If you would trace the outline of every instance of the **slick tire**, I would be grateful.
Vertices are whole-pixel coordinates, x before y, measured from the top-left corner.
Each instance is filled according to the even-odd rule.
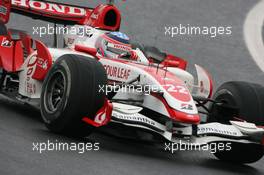
[[[224,106],[220,107],[216,105],[211,105],[210,110],[212,114],[209,118],[209,122],[213,122],[228,123],[235,116],[248,122],[254,123],[259,126],[264,126],[264,88],[260,85],[244,82],[227,82],[218,88],[218,89],[214,96],[214,100],[219,102],[223,102],[227,106],[232,106],[233,109]],[[247,144],[237,143],[231,142],[231,150],[222,151],[218,151],[214,154],[218,159],[230,162],[243,164],[246,163],[253,163],[261,159],[264,153],[263,149],[263,145],[259,144]]]
[[[43,84],[41,99],[41,112],[43,120],[47,128],[52,132],[74,137],[81,137],[88,136],[93,131],[94,127],[90,126],[82,121],[83,116],[93,119],[97,111],[103,106],[105,98],[105,94],[98,89],[106,84],[107,80],[107,76],[103,67],[97,60],[83,56],[77,55],[65,55],[56,61],[46,77]]]

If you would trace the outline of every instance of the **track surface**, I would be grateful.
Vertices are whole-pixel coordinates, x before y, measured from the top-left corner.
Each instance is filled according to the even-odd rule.
[[[71,175],[80,174],[111,174],[115,175],[136,174],[253,174],[263,174],[264,170],[263,166],[264,160],[258,162],[249,166],[241,166],[224,163],[217,160],[207,152],[178,152],[172,155],[162,151],[162,147],[154,145],[131,141],[107,136],[97,133],[93,134],[88,140],[80,140],[91,142],[100,142],[100,151],[96,152],[91,151],[84,154],[79,154],[75,152],[49,152],[42,154],[32,151],[32,142],[52,140],[57,140],[63,142],[78,142],[78,140],[73,140],[60,136],[55,135],[47,131],[41,122],[39,113],[31,108],[25,108],[20,105],[11,102],[0,97],[0,174],[6,175],[35,174],[43,175],[52,174],[67,174]],[[243,26],[245,18],[248,12],[258,1],[254,0],[249,2],[242,0],[173,0],[175,1],[163,0],[135,0],[124,3],[120,3],[119,6],[123,14],[123,31],[129,34],[141,42],[156,46],[187,59],[191,64],[196,63],[202,65],[212,73],[217,86],[226,81],[235,80],[242,80],[264,84],[264,75],[251,59],[247,48],[243,39]],[[170,38],[164,35],[164,26],[181,24],[200,25],[210,26],[219,25],[229,25],[233,26],[233,32],[232,37],[224,37],[213,39],[206,37],[198,37]],[[26,30],[33,33],[32,26],[37,25],[43,25],[43,23],[29,19],[16,15],[12,15],[9,26],[15,28]],[[89,2],[73,1],[70,2],[81,5],[97,4],[94,2]],[[50,37],[41,38],[49,45],[51,42]]]

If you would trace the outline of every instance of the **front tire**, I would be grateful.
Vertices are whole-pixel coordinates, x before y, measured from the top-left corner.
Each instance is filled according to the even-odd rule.
[[[105,98],[105,94],[99,91],[100,86],[106,85],[107,77],[103,66],[96,60],[82,56],[76,55],[64,55],[54,64],[45,79],[43,86],[41,97],[41,112],[43,120],[48,129],[53,132],[70,136],[79,137],[87,136],[93,131],[94,127],[88,125],[82,121],[83,116],[93,119],[97,111],[103,106]]]
[[[264,126],[264,87],[258,85],[245,82],[228,82],[219,87],[217,91],[214,96],[214,101],[221,102],[225,105],[219,106],[215,104],[210,106],[210,110],[212,114],[209,118],[209,122],[218,122],[226,124],[229,124],[229,121],[233,119],[234,116],[249,122],[257,124],[255,125]],[[253,163],[261,159],[264,153],[262,144],[252,144],[232,143],[232,149],[229,151],[217,151],[214,155],[221,160],[237,163]],[[231,105],[234,108],[230,108]]]

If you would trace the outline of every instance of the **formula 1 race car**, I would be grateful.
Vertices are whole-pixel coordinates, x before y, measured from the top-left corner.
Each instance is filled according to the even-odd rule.
[[[121,14],[112,1],[93,8],[88,8],[66,4],[33,0],[1,0],[0,5],[0,92],[5,96],[23,103],[38,107],[47,128],[53,132],[71,136],[82,137],[87,136],[95,129],[112,123],[159,135],[166,140],[172,143],[180,143],[203,145],[214,143],[231,143],[232,149],[215,151],[215,156],[222,160],[238,163],[253,163],[262,158],[264,141],[264,87],[259,85],[245,82],[230,82],[223,84],[213,96],[213,85],[211,77],[207,71],[200,66],[195,65],[197,72],[197,79],[186,70],[187,62],[182,59],[171,54],[165,53],[154,47],[146,46],[132,42],[126,34],[119,32],[121,20]],[[9,18],[10,12],[17,13],[34,18],[65,25],[72,25],[65,37],[65,48],[49,48],[23,31],[5,28]],[[207,120],[201,120],[204,115]],[[82,36],[81,31],[85,31]]]

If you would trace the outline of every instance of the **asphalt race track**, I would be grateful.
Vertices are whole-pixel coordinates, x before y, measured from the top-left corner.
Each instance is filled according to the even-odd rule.
[[[93,134],[89,139],[75,140],[50,133],[41,122],[40,113],[34,109],[22,106],[0,97],[0,175],[20,175],[35,174],[42,175],[53,174],[74,175],[95,174],[100,175],[107,174],[118,175],[149,174],[153,175],[164,174],[194,174],[198,175],[223,174],[264,174],[264,159],[254,164],[241,166],[220,162],[208,152],[201,152],[185,151],[172,154],[163,151],[162,145],[138,142],[104,135],[100,133]],[[240,0],[145,0],[128,0],[130,1],[117,3],[123,14],[122,30],[136,40],[145,44],[153,45],[184,58],[190,62],[189,70],[193,68],[191,65],[196,63],[206,68],[212,75],[217,87],[225,81],[240,80],[264,84],[264,74],[253,60],[244,41],[243,28],[246,17],[248,13],[258,1],[254,0],[248,1]],[[206,36],[187,36],[171,38],[165,35],[164,26],[175,26],[180,24],[206,26],[232,26],[232,35],[213,38]],[[100,142],[100,151],[90,151],[83,154],[70,151],[49,151],[41,154],[32,150],[32,142],[47,142],[47,140],[63,142]],[[32,27],[44,25],[44,23],[16,15],[12,15],[9,27],[25,30],[32,34]],[[95,5],[96,1],[62,1],[81,5]],[[52,43],[51,36],[41,38],[47,45]]]

